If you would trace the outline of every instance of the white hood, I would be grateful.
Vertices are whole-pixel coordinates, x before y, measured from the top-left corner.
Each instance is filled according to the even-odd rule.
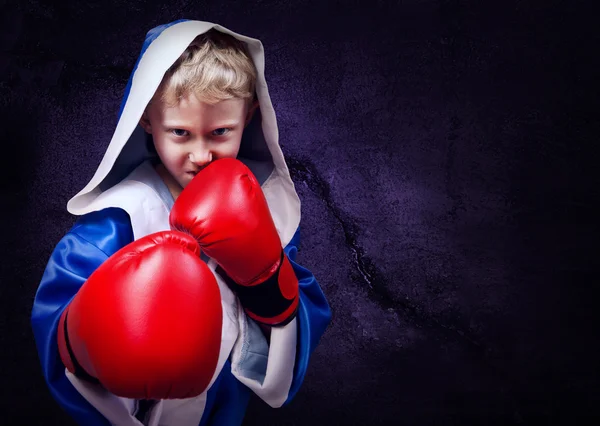
[[[238,158],[249,166],[260,182],[276,226],[284,246],[291,240],[300,223],[300,203],[279,145],[279,137],[276,117],[269,95],[264,73],[264,48],[259,40],[243,36],[213,23],[189,20],[179,20],[153,29],[148,32],[139,57],[129,80],[121,106],[118,122],[107,150],[95,174],[86,186],[67,203],[67,210],[74,215],[82,215],[98,209],[95,201],[101,193],[121,181],[136,167],[151,156],[147,148],[146,141],[150,136],[139,125],[139,121],[148,103],[153,96],[165,73],[196,37],[212,28],[231,35],[246,43],[258,73],[256,92],[260,106],[244,133]]]

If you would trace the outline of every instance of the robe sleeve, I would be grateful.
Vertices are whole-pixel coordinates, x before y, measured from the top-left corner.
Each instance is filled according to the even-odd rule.
[[[280,407],[290,402],[299,390],[306,374],[311,356],[331,320],[331,310],[323,292],[313,274],[296,262],[299,240],[299,231],[298,229],[289,244],[284,248],[299,282],[299,305],[296,318],[285,326],[272,328],[268,346],[256,323],[240,312],[240,333],[232,354],[232,374],[271,407]]]
[[[35,296],[31,316],[31,323],[37,350],[45,380],[53,397],[66,412],[79,424],[89,426],[109,426],[110,422],[93,407],[74,387],[65,375],[65,368],[59,356],[57,344],[57,329],[60,316],[86,280],[108,257],[133,240],[133,235],[129,218],[125,211],[115,208],[110,208],[97,212],[93,212],[81,217],[72,228],[59,242],[51,254]]]

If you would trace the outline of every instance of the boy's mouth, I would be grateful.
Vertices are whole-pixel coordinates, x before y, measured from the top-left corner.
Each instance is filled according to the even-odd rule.
[[[187,175],[194,177],[206,167],[206,165],[204,165],[204,166],[197,170],[188,170],[184,173]]]
[[[193,178],[194,177],[203,169],[199,169],[201,170],[191,171],[187,171],[186,174],[187,175]]]

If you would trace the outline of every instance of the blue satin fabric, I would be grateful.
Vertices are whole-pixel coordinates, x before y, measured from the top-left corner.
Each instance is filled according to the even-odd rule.
[[[128,215],[121,209],[111,208],[83,216],[60,241],[51,255],[36,294],[31,317],[31,322],[44,377],[55,400],[81,425],[98,426],[110,426],[109,422],[90,404],[84,399],[68,380],[64,372],[65,368],[60,358],[56,341],[59,318],[88,276],[110,256],[119,249],[134,240]]]
[[[133,241],[133,235],[128,214],[119,208],[109,208],[82,216],[74,226],[60,241],[51,255],[35,297],[31,319],[34,336],[45,379],[53,397],[79,424],[89,426],[110,426],[109,422],[90,404],[83,398],[66,378],[56,343],[58,322],[63,311],[92,272],[119,249]],[[299,229],[289,245],[284,249],[299,280],[300,286],[300,300],[298,314],[298,336],[297,355],[292,385],[285,405],[294,397],[303,382],[310,357],[331,319],[331,312],[325,297],[312,273],[295,262],[299,240]],[[208,390],[206,407],[200,426],[239,426],[242,422],[250,396],[251,391],[233,376],[228,360],[214,385]]]
[[[320,287],[313,274],[308,270],[295,262],[300,241],[299,228],[290,242],[284,250],[289,259],[299,281],[300,298],[297,317],[298,325],[298,331],[297,350],[293,381],[284,407],[292,400],[298,391],[305,377],[310,358],[320,339],[330,322],[332,315],[330,307]]]

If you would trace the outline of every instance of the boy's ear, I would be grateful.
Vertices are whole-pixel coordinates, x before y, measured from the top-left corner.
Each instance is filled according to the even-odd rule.
[[[140,126],[149,134],[151,134],[151,126],[147,110],[145,110],[139,122]]]
[[[254,114],[254,113],[259,106],[259,104],[258,100],[255,100],[251,105],[248,110],[245,121],[244,127],[246,127],[250,122]]]

